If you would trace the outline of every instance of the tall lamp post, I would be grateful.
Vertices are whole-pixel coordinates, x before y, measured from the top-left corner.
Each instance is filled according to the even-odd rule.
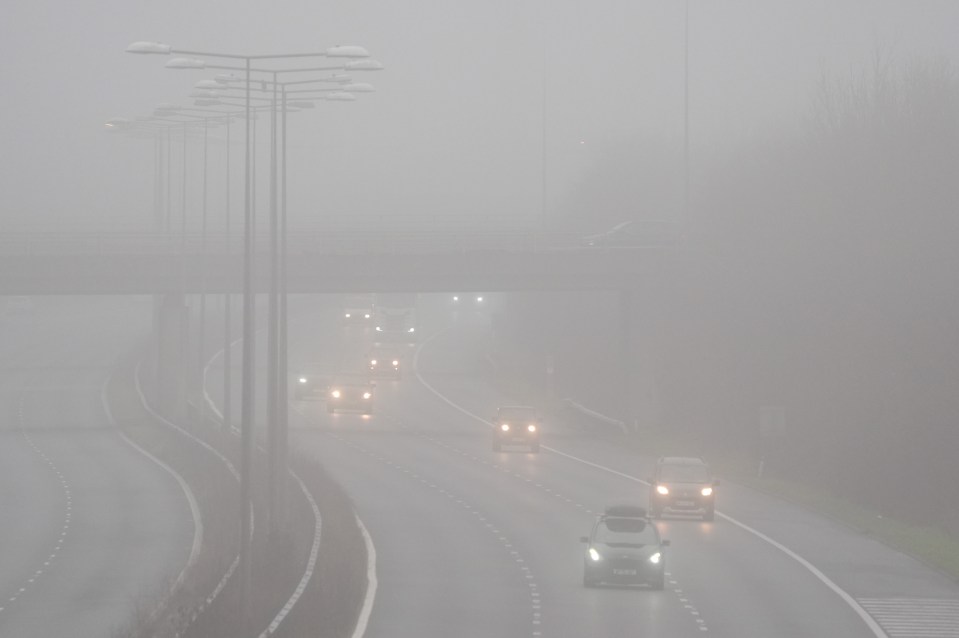
[[[683,212],[683,225],[688,224],[689,206],[689,192],[690,180],[689,157],[689,0],[685,0],[684,27],[684,152],[683,156],[684,168],[684,189]]]
[[[242,67],[207,65],[202,59],[176,58],[167,63],[167,68],[188,69],[217,68],[243,70],[245,79],[246,141],[244,169],[244,243],[243,276],[243,346],[241,408],[241,516],[240,528],[241,534],[240,560],[241,566],[241,612],[244,627],[249,627],[252,586],[252,524],[251,473],[253,441],[255,302],[253,286],[254,252],[254,229],[251,170],[252,163],[251,140],[251,78],[254,71],[271,71],[263,68],[254,69],[253,63],[272,60],[322,57],[355,59],[369,57],[369,53],[360,46],[338,46],[315,52],[266,55],[246,55],[230,53],[197,51],[175,48],[171,45],[157,42],[138,41],[130,44],[125,51],[132,53],[166,55],[175,54],[237,60],[244,62]]]
[[[286,516],[285,497],[285,478],[287,474],[288,423],[287,316],[286,270],[287,263],[286,196],[287,173],[286,148],[287,113],[291,111],[315,106],[311,100],[346,101],[356,100],[352,92],[371,92],[375,90],[371,84],[350,82],[349,76],[338,76],[282,81],[278,77],[285,70],[274,70],[272,81],[255,81],[256,91],[270,96],[257,99],[269,100],[273,127],[271,158],[270,279],[268,330],[267,414],[270,423],[268,467],[270,531],[276,535],[282,527]],[[230,105],[228,92],[244,89],[233,85],[243,80],[228,76],[220,76],[217,81],[223,83],[217,97],[205,104]],[[330,88],[306,85],[331,82],[338,85]],[[288,94],[297,94],[298,100],[294,102],[287,100]],[[281,115],[280,132],[276,132],[277,114]],[[380,68],[377,62],[369,68]],[[279,179],[276,171],[281,168]]]

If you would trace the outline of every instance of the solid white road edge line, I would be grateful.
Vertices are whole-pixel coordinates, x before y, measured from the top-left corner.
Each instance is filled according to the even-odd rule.
[[[241,480],[240,475],[231,462],[217,450],[205,442],[197,438],[175,424],[167,420],[153,410],[150,406],[143,391],[140,379],[141,362],[138,362],[135,368],[134,376],[135,388],[142,407],[155,419],[192,440],[209,451],[221,460],[237,481]],[[218,584],[200,607],[194,611],[194,615],[191,622],[216,599],[232,576],[239,564],[239,553],[226,571]],[[251,536],[252,534],[255,520],[251,520]]]
[[[888,636],[878,623],[853,597],[807,560],[785,546],[751,527],[717,510],[717,515],[776,548],[797,562],[840,597],[864,622],[877,638],[888,638]],[[489,422],[461,407],[439,392],[423,378],[418,369],[418,360],[422,348],[444,331],[439,331],[420,343],[414,354],[413,363],[414,373],[422,385],[448,405],[488,427]],[[542,449],[577,462],[649,486],[648,482],[638,478],[569,454],[548,446],[541,446]]]
[[[117,426],[107,397],[109,384],[113,378],[110,374],[101,387],[101,402],[109,423],[114,427],[127,444],[170,474],[178,483],[188,502],[194,525],[194,535],[190,554],[187,562],[170,588],[171,593],[183,584],[187,573],[197,562],[203,544],[203,528],[202,515],[196,499],[191,489],[183,477],[172,468],[130,439],[122,429]],[[151,617],[160,609],[156,608]]]
[[[319,509],[312,495],[305,484],[295,472],[289,470],[290,475],[297,481],[303,493],[310,504],[314,514],[314,537],[310,554],[305,571],[292,595],[277,614],[266,630],[260,634],[260,638],[273,634],[301,597],[313,575],[318,556],[321,539],[322,520]],[[204,367],[202,372],[203,384],[202,388],[204,401],[213,412],[219,421],[223,423],[223,415],[215,401],[207,391],[205,382],[208,370],[214,361],[224,353],[222,348],[210,357]],[[230,347],[243,340],[240,338],[230,343]],[[238,435],[239,431],[231,427],[231,431],[234,435]],[[365,535],[365,529],[357,516],[357,520]],[[371,600],[371,595],[368,587],[366,599]],[[375,592],[375,581],[372,588]],[[372,546],[369,542],[368,548]]]
[[[354,511],[354,516],[363,536],[367,555],[367,580],[368,584],[365,598],[352,638],[363,638],[371,615],[378,583],[376,573],[376,553],[372,538],[359,516]]]

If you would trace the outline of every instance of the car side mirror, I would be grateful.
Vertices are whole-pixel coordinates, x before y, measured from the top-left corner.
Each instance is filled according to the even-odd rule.
[[[589,541],[589,537],[587,536],[581,536],[580,538],[580,542],[584,543],[588,543]]]
[[[667,539],[663,539],[661,542],[661,546],[666,547],[666,546],[670,546],[671,542]]]

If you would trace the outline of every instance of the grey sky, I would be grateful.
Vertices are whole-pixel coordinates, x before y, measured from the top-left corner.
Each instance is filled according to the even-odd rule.
[[[594,0],[450,2],[441,0],[340,2],[175,0],[168,2],[16,0],[6,5],[0,32],[3,151],[0,169],[3,226],[28,218],[33,226],[86,226],[87,220],[109,219],[113,228],[141,225],[152,207],[152,145],[149,141],[107,135],[101,126],[108,117],[146,115],[160,102],[186,103],[191,85],[212,72],[166,70],[164,57],[127,55],[122,50],[133,40],[159,40],[180,47],[255,54],[316,50],[337,44],[363,44],[388,69],[355,79],[372,82],[378,90],[352,103],[326,103],[291,118],[291,216],[303,222],[318,211],[400,214],[529,216],[539,210],[542,194],[542,134],[546,134],[548,202],[559,202],[609,141],[629,134],[677,150],[682,144],[683,68],[683,1]],[[821,69],[842,73],[868,62],[878,46],[892,47],[897,55],[943,55],[959,63],[959,4],[953,0],[690,0],[690,116],[693,152],[700,157],[766,137],[775,129],[794,126],[802,117],[812,85]],[[544,59],[547,101],[543,125]],[[211,172],[218,167],[217,151],[211,153]]]

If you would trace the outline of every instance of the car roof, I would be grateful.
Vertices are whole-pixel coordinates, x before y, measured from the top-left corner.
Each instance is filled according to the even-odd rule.
[[[604,518],[647,518],[647,511],[645,507],[629,503],[610,504],[606,507],[602,516]]]

